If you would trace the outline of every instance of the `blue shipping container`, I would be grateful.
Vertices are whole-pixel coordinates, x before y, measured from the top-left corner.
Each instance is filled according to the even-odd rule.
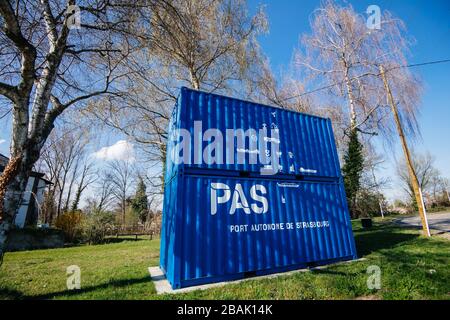
[[[174,289],[205,283],[243,278],[249,276],[266,274],[356,258],[356,251],[335,144],[329,120],[195,91],[183,88],[171,121],[165,181],[163,217],[161,240],[160,265]],[[279,172],[274,175],[263,175],[259,172],[261,165],[195,164],[175,163],[170,155],[181,141],[180,127],[192,133],[194,122],[198,119],[209,124],[203,130],[214,128],[215,124],[227,123],[227,119],[233,119],[234,129],[242,129],[234,119],[246,119],[244,128],[258,127],[257,118],[248,119],[247,108],[261,115],[277,112],[279,119],[281,153],[280,162],[296,159],[295,165],[316,167],[320,174],[309,172],[299,173]],[[226,105],[238,106],[231,112],[224,110]],[[294,153],[292,157],[283,157],[284,150]],[[296,129],[292,131],[280,129],[289,126]],[[206,108],[199,117],[199,111],[193,109]]]
[[[276,147],[276,154],[269,155],[277,158],[278,166],[277,175],[299,175],[317,177],[340,177],[340,169],[336,151],[331,121],[325,118],[314,116],[240,100],[183,88],[174,109],[169,130],[172,134],[171,143],[179,146],[178,142],[184,141],[189,146],[182,151],[185,157],[182,164],[176,166],[180,168],[191,168],[214,169],[224,172],[231,171],[243,171],[259,173],[265,164],[260,161],[265,155],[266,150],[270,153]],[[209,145],[218,139],[214,132],[218,132],[223,143],[221,147],[207,150]],[[185,130],[189,135],[188,141],[182,139],[179,129]],[[168,153],[173,161],[174,153],[178,155],[176,149],[173,145],[172,153]],[[267,134],[263,138],[259,138],[264,129]],[[257,159],[252,164],[250,160],[252,156]]]

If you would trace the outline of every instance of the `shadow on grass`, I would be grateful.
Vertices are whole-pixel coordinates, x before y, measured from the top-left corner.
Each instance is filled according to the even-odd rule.
[[[120,237],[118,238],[114,237],[106,238],[103,242],[99,243],[66,243],[63,248],[81,247],[93,245],[102,245],[120,243],[128,241],[151,241],[149,237],[144,238],[142,237],[138,237],[137,240],[135,236],[130,236],[128,237]],[[154,239],[151,240],[155,240],[155,237]]]
[[[314,274],[322,274],[340,276],[356,276],[360,274],[357,272],[351,272],[347,271],[343,272],[342,271],[332,270],[328,268],[324,268],[326,269],[311,269],[311,272]]]
[[[130,236],[128,237],[123,237],[115,238],[117,237],[106,238],[102,244],[108,244],[119,243],[127,241],[150,241],[150,239],[149,237],[143,238],[139,238],[139,236],[136,240],[135,236]]]
[[[142,278],[117,280],[101,284],[80,289],[81,290],[67,290],[38,295],[28,296],[19,291],[7,288],[0,288],[0,299],[13,299],[36,300],[41,300],[52,299],[64,296],[70,298],[70,297],[109,288],[118,288],[130,286],[137,284],[150,282],[150,278],[151,277],[147,276]]]
[[[402,233],[396,228],[385,226],[379,226],[371,229],[370,232],[355,232],[355,239],[357,251],[359,257],[363,257],[373,252],[378,251],[384,249],[390,249],[402,243],[408,242],[418,238],[420,236],[417,234]]]
[[[24,299],[24,297],[23,293],[19,291],[14,289],[4,288],[0,288],[0,300],[15,300]]]

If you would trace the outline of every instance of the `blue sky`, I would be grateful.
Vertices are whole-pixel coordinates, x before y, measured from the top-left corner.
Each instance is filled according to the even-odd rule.
[[[365,14],[368,5],[378,5],[382,11],[387,9],[405,22],[409,33],[417,42],[413,48],[409,63],[418,63],[437,60],[450,59],[450,0],[435,0],[431,1],[417,0],[355,0],[349,1],[358,13]],[[419,119],[422,135],[422,139],[413,143],[415,148],[418,152],[429,152],[436,157],[436,166],[444,176],[450,178],[450,63],[413,68],[413,70],[422,80],[424,84],[424,92]],[[261,36],[259,40],[265,53],[270,59],[272,67],[275,72],[286,70],[291,59],[293,51],[298,45],[300,35],[306,32],[310,33],[309,19],[312,11],[320,5],[320,0],[304,0],[300,1],[284,0],[249,0],[251,11],[264,4],[270,26],[270,31],[268,35]],[[395,147],[395,155],[388,149],[380,148],[380,152],[386,155],[387,160],[380,175],[393,178],[392,188],[389,193],[391,199],[401,195],[395,177],[394,158],[404,157],[398,144]]]

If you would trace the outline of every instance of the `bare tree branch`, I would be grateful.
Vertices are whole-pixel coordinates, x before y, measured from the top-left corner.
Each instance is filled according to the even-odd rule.
[[[17,88],[16,86],[12,86],[4,83],[0,83],[0,94],[3,95],[8,98],[13,102],[14,102],[18,101],[19,97],[19,93]]]

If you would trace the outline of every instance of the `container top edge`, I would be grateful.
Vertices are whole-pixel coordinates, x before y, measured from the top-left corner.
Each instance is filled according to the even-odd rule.
[[[185,86],[181,86],[179,96],[178,94],[177,100],[179,99],[183,90],[196,92],[213,96],[218,97],[231,99],[255,105],[258,105],[273,109],[284,111],[296,114],[304,115],[307,116],[326,120],[331,122],[331,119],[329,117],[325,117],[296,111],[275,106],[265,104],[249,100],[227,96],[215,93],[208,92],[200,90],[190,88]]]

